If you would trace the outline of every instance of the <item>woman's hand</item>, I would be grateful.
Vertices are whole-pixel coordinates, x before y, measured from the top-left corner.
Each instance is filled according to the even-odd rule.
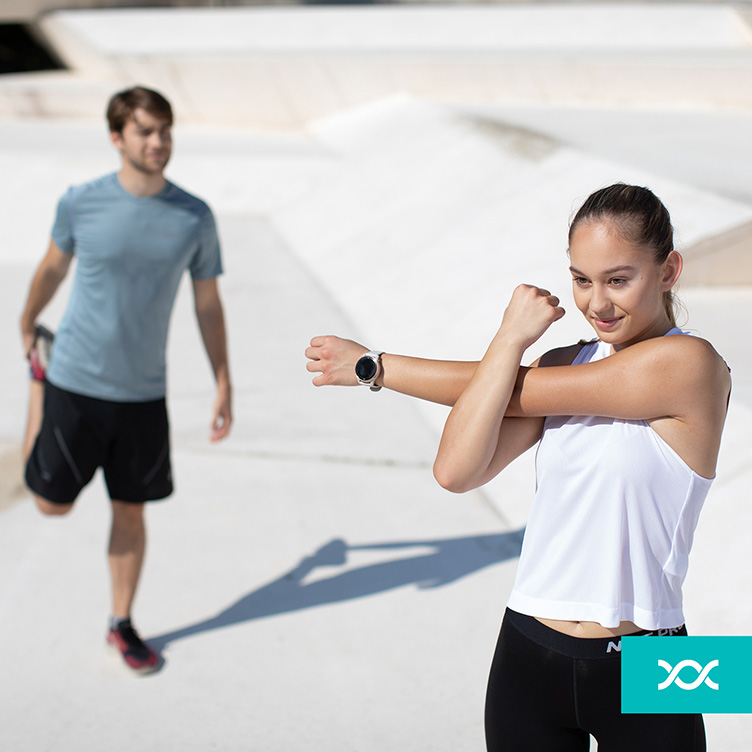
[[[515,342],[524,348],[528,347],[538,340],[552,323],[563,317],[565,313],[564,309],[559,306],[559,298],[551,294],[548,290],[534,286],[522,284],[516,287],[505,311],[501,325],[496,337]]]
[[[330,385],[349,386],[357,386],[358,382],[355,372],[355,365],[362,355],[368,352],[367,348],[354,341],[343,339],[334,335],[314,337],[305,352],[306,357],[310,360],[306,365],[308,372],[321,373],[311,382],[316,386]]]

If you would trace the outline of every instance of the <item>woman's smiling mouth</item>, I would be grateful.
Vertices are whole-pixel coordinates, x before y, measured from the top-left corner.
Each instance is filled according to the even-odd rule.
[[[605,330],[609,330],[613,328],[621,321],[623,317],[606,318],[602,318],[594,317],[593,320],[596,326],[600,329]]]

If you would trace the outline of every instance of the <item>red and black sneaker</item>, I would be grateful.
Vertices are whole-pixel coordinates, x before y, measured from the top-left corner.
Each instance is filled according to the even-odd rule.
[[[49,365],[53,341],[54,341],[54,334],[43,326],[37,325],[35,331],[35,339],[29,354],[29,358],[31,374],[31,378],[36,381],[43,382]]]
[[[154,672],[160,668],[160,659],[156,652],[143,642],[132,625],[129,618],[118,622],[117,626],[112,626],[107,636],[107,643],[120,652],[125,662],[133,671],[143,674]]]

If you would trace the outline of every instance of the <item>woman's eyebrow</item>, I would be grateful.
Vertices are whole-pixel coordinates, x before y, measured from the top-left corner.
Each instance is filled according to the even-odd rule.
[[[606,270],[601,273],[605,276],[620,272],[629,271],[634,271],[635,267],[628,265],[620,265]],[[588,276],[582,272],[581,272],[571,265],[569,268],[572,273],[578,274],[584,276]]]

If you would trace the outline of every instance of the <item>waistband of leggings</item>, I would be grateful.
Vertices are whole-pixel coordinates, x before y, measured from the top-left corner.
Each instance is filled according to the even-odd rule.
[[[508,623],[528,639],[554,652],[574,658],[583,659],[592,659],[615,658],[619,656],[621,651],[621,636],[617,636],[605,638],[579,638],[559,632],[545,625],[532,616],[524,615],[507,608],[504,617],[504,623]],[[685,625],[673,628],[654,630],[642,630],[627,636],[687,636],[687,631]]]

